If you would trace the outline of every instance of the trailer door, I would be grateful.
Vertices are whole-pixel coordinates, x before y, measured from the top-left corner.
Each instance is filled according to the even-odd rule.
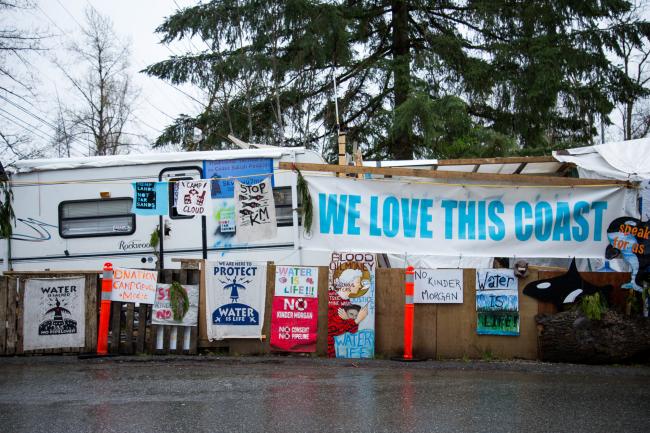
[[[176,181],[198,179],[202,179],[202,168],[195,166],[166,167],[160,172],[159,180],[169,182],[169,214],[160,218],[160,223],[164,233],[160,241],[160,248],[161,266],[165,268],[165,261],[169,265],[171,257],[207,258],[206,227],[206,217],[179,215],[175,206],[178,190]]]

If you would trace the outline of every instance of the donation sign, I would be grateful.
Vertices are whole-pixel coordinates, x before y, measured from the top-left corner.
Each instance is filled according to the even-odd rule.
[[[275,283],[275,295],[273,301],[273,309],[271,319],[271,336],[270,343],[273,349],[292,352],[315,352],[316,348],[318,321],[318,268],[314,267],[288,266],[276,266]]]
[[[342,245],[351,250],[402,254],[407,250],[409,254],[494,256],[551,257],[602,257],[608,242],[606,230],[609,222],[620,215],[625,206],[626,190],[620,187],[559,188],[555,187],[484,187],[467,185],[461,186],[410,183],[403,181],[379,181],[318,176],[306,176],[314,205],[314,221],[311,238],[305,241],[304,248],[319,250],[336,250]]]

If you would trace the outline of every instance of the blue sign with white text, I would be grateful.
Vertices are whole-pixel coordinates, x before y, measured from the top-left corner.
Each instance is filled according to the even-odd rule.
[[[246,159],[216,160],[212,161],[207,160],[203,162],[203,174],[206,179],[214,178],[211,184],[211,192],[212,198],[234,198],[234,180],[236,179],[243,183],[248,185],[255,184],[262,182],[266,176],[271,175],[271,183],[274,184],[273,175],[273,158],[249,158]]]

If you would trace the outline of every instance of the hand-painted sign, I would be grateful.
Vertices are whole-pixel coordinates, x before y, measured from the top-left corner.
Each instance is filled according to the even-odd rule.
[[[605,253],[606,259],[621,258],[630,265],[631,275],[631,280],[627,283],[621,285],[621,288],[630,289],[641,292],[643,281],[647,277],[650,272],[650,221],[642,221],[636,218],[628,217],[620,217],[613,220],[610,224],[607,230],[607,236],[609,240],[609,244],[606,249]]]
[[[286,266],[276,266],[275,285],[275,293],[271,321],[271,335],[270,343],[273,349],[294,352],[315,352],[316,348],[318,321],[318,268],[314,267]]]
[[[273,174],[273,159],[269,158],[250,158],[248,159],[236,159],[228,160],[204,161],[203,166],[203,174],[206,179],[214,178],[211,189],[212,194],[212,198],[234,198],[234,181],[236,178],[241,182],[247,184],[255,184],[260,182],[266,177]]]
[[[114,273],[112,287],[112,300],[122,302],[130,302],[148,304],[154,304],[156,295],[157,271],[121,268],[114,268]]]
[[[237,230],[237,240],[240,242],[247,242],[275,238],[277,234],[277,225],[274,200],[270,179],[267,177],[262,182],[250,185],[235,180],[235,207]]]
[[[156,296],[152,311],[152,324],[157,325],[197,326],[199,295],[199,285],[180,285],[181,289],[185,291],[186,299],[181,293],[181,298],[178,304],[189,303],[186,307],[179,305],[176,307],[181,309],[176,312],[177,319],[174,318],[174,309],[172,305],[172,298],[175,295],[172,290],[170,284],[161,284],[157,284]]]
[[[169,209],[168,184],[165,182],[133,182],[134,194],[132,212],[138,215],[150,216],[153,215],[166,215]]]
[[[413,184],[403,181],[378,181],[318,176],[306,176],[314,206],[314,221],[311,238],[304,243],[304,248],[333,251],[344,245],[353,250],[403,254],[406,244],[409,254],[431,254],[456,256],[470,252],[476,256],[493,256],[553,257],[566,256],[568,250],[576,257],[602,257],[607,244],[606,225],[625,209],[626,189],[615,187],[576,188],[532,187],[528,188],[502,187],[492,188],[467,185],[459,186],[428,184]]]
[[[328,285],[328,356],[340,358],[372,358],[374,354],[375,328],[375,278],[376,260],[374,254],[364,253],[345,253],[333,252],[331,258]]]
[[[57,348],[78,347],[85,347],[85,278],[56,279],[27,279],[25,283],[23,327],[23,347],[26,351],[31,350]]]
[[[210,340],[219,340],[227,338],[261,338],[261,333],[264,317],[266,290],[266,264],[261,264],[249,262],[229,262],[211,261],[206,263],[206,315],[208,336]]]
[[[178,193],[176,199],[176,207],[178,215],[209,215],[211,207],[210,183],[206,180],[189,180],[178,182]]]
[[[519,335],[518,281],[512,269],[476,269],[476,298],[477,320],[477,333],[481,335],[498,335],[515,336]]]
[[[419,269],[415,269],[414,303],[463,303],[463,269]]]

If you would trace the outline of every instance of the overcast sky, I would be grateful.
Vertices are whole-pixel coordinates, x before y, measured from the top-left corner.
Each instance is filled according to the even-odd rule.
[[[36,79],[35,92],[39,101],[31,107],[20,100],[13,101],[27,110],[31,115],[8,103],[0,104],[1,108],[23,120],[21,124],[26,131],[32,125],[37,146],[45,146],[53,133],[52,127],[37,118],[52,122],[56,113],[56,97],[57,91],[63,103],[74,101],[71,86],[53,64],[55,57],[64,63],[67,59],[65,48],[72,39],[80,40],[81,25],[85,25],[85,8],[91,5],[102,14],[111,18],[117,35],[130,41],[132,78],[140,90],[140,97],[136,106],[134,132],[148,136],[150,140],[138,140],[144,142],[153,140],[179,113],[196,114],[198,104],[175,88],[158,79],[148,77],[138,72],[146,66],[169,57],[172,53],[179,54],[186,49],[185,44],[167,47],[158,43],[159,39],[153,30],[162,23],[164,18],[172,14],[180,7],[196,4],[194,0],[36,0],[34,9],[15,13],[10,17],[4,17],[21,29],[38,30],[50,36],[42,43],[48,50],[41,55],[33,55],[28,58],[30,65],[29,69]],[[82,142],[75,142],[75,156],[87,151]],[[183,86],[180,90],[198,97],[197,90]],[[23,74],[26,68],[20,64],[13,64],[14,70]],[[146,146],[137,151],[147,151]]]
[[[70,58],[65,49],[71,41],[80,39],[81,25],[85,25],[85,9],[90,5],[111,19],[117,35],[130,41],[131,55],[131,69],[133,80],[140,91],[131,132],[144,135],[146,139],[137,139],[142,146],[131,151],[138,152],[151,152],[149,145],[172,120],[181,113],[193,115],[199,112],[199,106],[191,97],[201,99],[200,91],[190,86],[176,87],[138,72],[146,66],[193,48],[185,42],[168,47],[158,43],[159,39],[153,30],[163,22],[164,18],[173,14],[178,8],[198,4],[197,0],[33,0],[36,6],[31,10],[0,16],[0,26],[14,25],[25,30],[36,31],[50,35],[42,44],[48,50],[39,55],[30,55],[28,68],[23,64],[8,64],[21,74],[28,70],[34,75],[36,100],[31,107],[23,101],[13,100],[19,107],[0,100],[0,122],[6,125],[8,117],[14,130],[30,130],[36,147],[44,148],[51,142],[54,132],[51,124],[55,118],[57,93],[64,104],[74,103],[74,94],[70,85],[54,65],[53,59],[65,62]],[[81,139],[74,144],[73,156],[82,156],[88,153],[87,145]],[[607,140],[620,139],[620,129],[613,125],[606,133]],[[615,123],[620,123],[620,114],[615,110],[611,115]]]

